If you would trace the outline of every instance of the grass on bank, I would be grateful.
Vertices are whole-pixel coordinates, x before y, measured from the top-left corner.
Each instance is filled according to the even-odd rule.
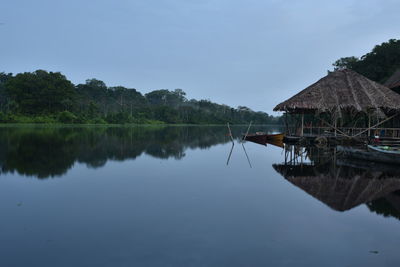
[[[45,115],[41,115],[29,116],[21,114],[6,113],[0,112],[0,123],[3,124],[92,124],[99,125],[122,124],[136,124],[157,125],[161,125],[165,124],[165,122],[149,119],[136,119],[130,116],[122,116],[114,115],[109,117],[103,118],[100,117],[90,118],[83,116],[78,116],[68,111],[64,111],[57,114]]]
[[[57,114],[41,115],[35,115],[29,116],[22,114],[6,113],[0,112],[0,126],[35,125],[99,125],[111,126],[114,125],[145,125],[152,126],[150,125],[159,126],[192,126],[199,125],[216,126],[227,125],[224,123],[195,123],[191,124],[185,123],[169,123],[157,120],[144,118],[135,118],[126,114],[113,114],[109,116],[89,118],[84,115],[79,116],[69,111],[62,111]],[[246,124],[234,124],[237,125],[248,125]]]

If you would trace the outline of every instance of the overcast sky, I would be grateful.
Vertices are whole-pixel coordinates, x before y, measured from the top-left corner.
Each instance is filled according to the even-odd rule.
[[[135,88],[144,93],[157,89],[168,89],[183,88],[188,98],[205,99],[233,106],[243,105],[270,113],[275,105],[324,76],[335,60],[345,56],[360,56],[368,52],[376,45],[393,38],[400,39],[399,0],[281,1],[273,0],[73,0],[0,0],[0,71],[17,73],[39,69],[62,72],[74,83],[82,83],[89,78],[97,78],[112,86],[120,85],[131,88]]]

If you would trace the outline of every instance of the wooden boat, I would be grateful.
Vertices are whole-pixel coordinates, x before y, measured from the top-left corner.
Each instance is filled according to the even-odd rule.
[[[258,132],[257,132],[253,134],[243,135],[243,140],[249,141],[263,145],[266,145],[267,141],[267,134]]]
[[[376,146],[368,145],[366,149],[352,147],[348,147],[338,146],[337,149],[338,152],[342,152],[346,156],[353,158],[372,161],[385,163],[400,164],[400,149],[386,146]]]
[[[266,143],[281,143],[283,140],[284,134],[281,133],[277,134],[267,134],[263,132],[257,132],[253,134],[243,135],[243,139],[249,141],[264,145],[266,145]]]
[[[273,134],[267,135],[267,140],[270,141],[283,141],[284,137],[284,134],[283,133],[279,133],[277,134]]]
[[[284,144],[282,140],[267,140],[267,144],[268,144],[282,148],[284,148]]]
[[[400,149],[399,147],[383,146],[378,146],[368,145],[368,148],[374,151],[376,151],[382,153],[394,155],[398,155],[400,158]]]

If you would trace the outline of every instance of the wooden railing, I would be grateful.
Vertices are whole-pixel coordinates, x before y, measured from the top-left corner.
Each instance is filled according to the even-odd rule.
[[[378,136],[382,138],[400,138],[400,128],[375,128],[371,129],[365,128],[340,127],[338,127],[336,131],[330,127],[311,127],[307,126],[303,128],[303,135],[305,136],[309,135],[326,136],[330,136],[334,135],[341,136],[356,136],[364,138],[370,136]],[[291,135],[301,136],[301,128],[297,128],[291,127],[289,131]]]

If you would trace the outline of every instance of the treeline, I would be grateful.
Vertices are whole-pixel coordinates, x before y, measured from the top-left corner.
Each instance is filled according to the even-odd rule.
[[[22,73],[16,75],[0,73],[0,122],[5,123],[25,122],[32,123],[74,123],[117,124],[132,123],[147,124],[158,123],[181,124],[219,124],[228,122],[239,124],[252,122],[258,124],[280,124],[280,119],[269,115],[264,112],[256,112],[247,107],[241,106],[234,108],[226,105],[214,103],[208,100],[186,99],[186,93],[181,89],[170,90],[164,89],[153,91],[144,95],[135,89],[121,86],[109,87],[102,81],[95,79],[89,79],[83,84],[75,85],[59,72],[49,72],[42,70]]]
[[[383,84],[396,70],[400,68],[400,40],[390,39],[390,40],[374,47],[371,52],[364,55],[359,58],[354,56],[346,57],[341,58],[334,63],[333,62],[334,70],[345,69],[345,68],[353,70],[376,82]]]

